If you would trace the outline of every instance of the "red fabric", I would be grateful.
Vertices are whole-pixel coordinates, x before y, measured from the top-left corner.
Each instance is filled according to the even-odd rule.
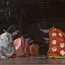
[[[65,33],[59,29],[52,28],[53,29],[50,29],[49,33],[50,41],[50,45],[49,49],[50,47],[49,52],[50,50],[49,56],[60,56],[61,55],[60,52],[61,50],[65,51]],[[64,43],[64,47],[62,49],[60,46],[61,43]],[[56,44],[52,44],[53,39],[54,40],[56,40]],[[55,47],[58,49],[55,51],[53,51],[52,48]],[[52,36],[53,33],[56,33],[56,36]],[[60,33],[61,35],[62,36],[59,35]],[[64,55],[65,55],[65,54],[64,53]]]
[[[10,57],[7,58],[16,58],[16,54],[14,54]]]

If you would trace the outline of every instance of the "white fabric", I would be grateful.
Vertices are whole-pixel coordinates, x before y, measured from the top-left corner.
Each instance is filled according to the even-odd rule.
[[[14,52],[14,47],[12,41],[13,41],[12,38],[11,34],[7,32],[6,32],[0,35],[0,52],[1,50],[0,54],[2,54],[3,51],[4,55],[7,55],[9,57],[10,55],[11,57]]]

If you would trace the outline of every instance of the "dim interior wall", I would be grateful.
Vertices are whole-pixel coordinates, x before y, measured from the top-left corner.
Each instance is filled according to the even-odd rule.
[[[60,29],[65,32],[65,22],[64,21],[61,21],[57,22],[50,22],[51,25],[55,27]]]
[[[29,24],[28,29],[28,31],[34,39],[35,40],[41,42],[43,41],[41,37],[42,37],[42,33],[39,29],[37,24]]]

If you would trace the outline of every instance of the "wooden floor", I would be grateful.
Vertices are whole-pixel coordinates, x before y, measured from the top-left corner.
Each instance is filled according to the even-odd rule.
[[[33,57],[24,57],[26,58],[22,57],[18,57],[20,58],[10,59],[12,58],[4,60],[0,60],[0,65],[65,65],[65,59],[47,59],[43,57],[42,58],[38,57],[37,58]]]

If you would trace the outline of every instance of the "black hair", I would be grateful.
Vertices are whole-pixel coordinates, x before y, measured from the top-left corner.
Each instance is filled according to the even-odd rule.
[[[22,35],[25,39],[30,38],[31,38],[31,36],[27,31],[23,31],[22,34]]]
[[[41,21],[38,25],[39,28],[42,29],[48,29],[52,27],[47,21]]]
[[[8,27],[10,28],[7,29],[7,32],[12,33],[16,31],[17,30],[19,30],[19,27],[16,25],[12,25]]]

